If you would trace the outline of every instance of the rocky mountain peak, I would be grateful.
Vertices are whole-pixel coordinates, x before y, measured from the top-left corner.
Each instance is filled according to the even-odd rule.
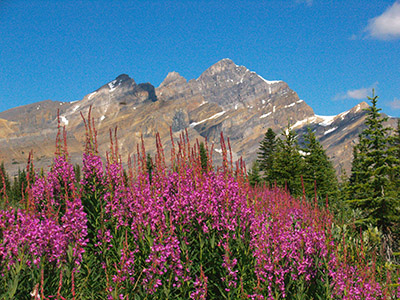
[[[129,82],[130,83],[135,83],[135,81],[126,74],[122,74],[118,76],[117,76],[115,80],[119,83]]]
[[[112,81],[110,82],[105,86],[108,86],[109,91],[111,92],[113,91],[120,86],[124,86],[129,87],[127,86],[132,86],[136,85],[135,81],[126,74],[122,74],[118,76]]]
[[[364,102],[362,102],[358,104],[352,108],[351,108],[349,112],[354,113],[356,113],[360,111],[364,111],[363,110],[368,108],[369,107],[368,103]]]
[[[163,87],[171,85],[179,85],[184,84],[188,81],[185,78],[178,73],[174,71],[169,73],[168,74],[159,87]]]
[[[350,168],[352,147],[364,125],[367,103],[363,102],[336,116],[318,116],[284,81],[269,81],[243,66],[239,66],[229,59],[223,59],[207,69],[196,79],[188,81],[177,72],[170,72],[156,90],[151,83],[137,83],[126,74],[122,74],[84,97],[82,100],[69,103],[45,101],[16,108],[0,113],[0,160],[7,163],[6,168],[15,174],[19,168],[25,167],[27,155],[32,148],[37,159],[36,166],[43,167],[50,165],[54,150],[54,142],[57,132],[57,120],[58,110],[62,125],[66,126],[69,133],[68,138],[69,154],[73,163],[80,161],[85,135],[80,113],[87,114],[91,106],[98,130],[99,152],[104,153],[108,150],[109,140],[109,128],[119,127],[118,137],[123,161],[140,142],[142,134],[149,154],[155,154],[154,136],[157,131],[163,141],[169,141],[171,127],[174,138],[178,138],[181,131],[187,130],[191,140],[207,138],[210,143],[215,143],[215,163],[221,158],[218,143],[222,131],[230,140],[234,160],[242,156],[248,164],[256,158],[260,142],[269,126],[278,133],[290,122],[299,135],[310,125],[332,159],[337,170]]]
[[[230,70],[234,70],[237,66],[231,59],[227,58],[226,58],[219,61],[207,69],[204,73],[207,73],[211,75],[214,74],[219,73],[223,71]]]

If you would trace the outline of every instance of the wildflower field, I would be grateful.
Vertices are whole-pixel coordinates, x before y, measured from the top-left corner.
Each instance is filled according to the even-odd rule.
[[[199,142],[192,144],[184,133],[173,144],[172,153],[164,154],[159,135],[156,139],[158,152],[149,160],[143,147],[139,147],[124,170],[118,151],[116,134],[111,137],[110,149],[106,161],[102,161],[97,151],[96,134],[91,117],[85,122],[87,135],[82,164],[82,179],[77,178],[73,165],[69,162],[65,134],[59,130],[54,161],[48,173],[35,171],[33,160],[29,161],[27,169],[27,185],[24,189],[23,196],[18,202],[10,202],[4,189],[0,193],[0,299],[290,299],[395,299],[400,296],[398,271],[384,266],[379,257],[365,241],[363,232],[348,234],[349,228],[336,222],[328,203],[321,205],[315,200],[291,197],[283,188],[250,187],[243,162],[232,162],[229,144],[221,137],[223,160],[221,166],[214,166],[212,160],[213,147],[206,144],[207,162],[201,160]]]

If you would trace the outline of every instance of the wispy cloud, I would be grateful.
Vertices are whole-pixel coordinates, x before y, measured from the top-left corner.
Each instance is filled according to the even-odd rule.
[[[400,99],[395,98],[392,102],[389,103],[389,105],[392,109],[396,110],[400,109]]]
[[[313,0],[296,0],[296,3],[299,4],[306,4],[308,6],[312,6],[313,2]]]
[[[384,13],[376,17],[369,20],[369,23],[365,30],[370,37],[384,40],[400,38],[400,1],[397,0],[394,4],[387,9]]]
[[[365,88],[365,87],[359,89],[349,90],[347,92],[338,94],[334,97],[334,100],[356,99],[359,100],[363,99],[367,99],[368,96],[371,96],[371,93],[372,89],[376,88],[376,87],[378,83],[377,82],[375,83],[369,87]]]

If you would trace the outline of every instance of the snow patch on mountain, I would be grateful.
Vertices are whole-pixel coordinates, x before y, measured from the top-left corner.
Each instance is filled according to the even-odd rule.
[[[270,112],[265,114],[264,114],[260,116],[260,119],[265,118],[272,114],[272,112]]]
[[[109,91],[109,92],[113,92],[121,83],[121,81],[115,80],[111,81],[113,82],[108,83]]]
[[[334,127],[324,132],[324,135],[326,135],[336,130],[338,127]]]
[[[88,95],[88,99],[90,100],[97,92],[97,91],[94,92]]]
[[[268,84],[272,85],[270,84],[275,84],[281,82],[281,80],[279,80],[271,81],[267,80],[261,76],[257,74],[258,77]]]
[[[337,116],[326,116],[316,115],[316,117],[317,117],[323,120],[323,121],[318,124],[325,127],[331,125],[334,121],[336,117]]]
[[[205,119],[198,122],[194,122],[189,125],[192,128],[196,126],[209,120],[215,119],[221,116],[227,112],[223,111],[218,113],[210,117]]]
[[[315,122],[317,118],[318,117],[315,116],[301,120],[297,121],[296,123],[291,126],[291,128],[295,128],[303,126],[305,124],[315,123]]]
[[[64,125],[68,125],[69,122],[65,116],[60,116],[61,120],[64,124]]]
[[[346,111],[342,113],[337,116],[341,117],[342,121],[344,118],[350,111]]]
[[[285,105],[284,108],[294,107],[292,106],[296,105],[296,102],[294,102],[288,105]]]

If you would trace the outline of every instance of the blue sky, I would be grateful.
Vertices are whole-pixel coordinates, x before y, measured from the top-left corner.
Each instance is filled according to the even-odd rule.
[[[283,80],[320,115],[333,115],[346,110],[365,100],[374,87],[380,98],[379,106],[390,116],[400,116],[400,0],[339,1],[299,0],[259,1],[205,1],[201,0],[185,1],[111,1],[81,0],[69,1],[55,0],[41,1],[1,0],[0,5],[0,112],[13,107],[48,99],[66,101],[80,100],[89,93],[123,73],[129,74],[137,82],[149,82],[158,87],[169,71],[176,71],[188,79],[196,78],[208,67],[223,58],[231,58],[236,64],[245,66],[268,80]]]

